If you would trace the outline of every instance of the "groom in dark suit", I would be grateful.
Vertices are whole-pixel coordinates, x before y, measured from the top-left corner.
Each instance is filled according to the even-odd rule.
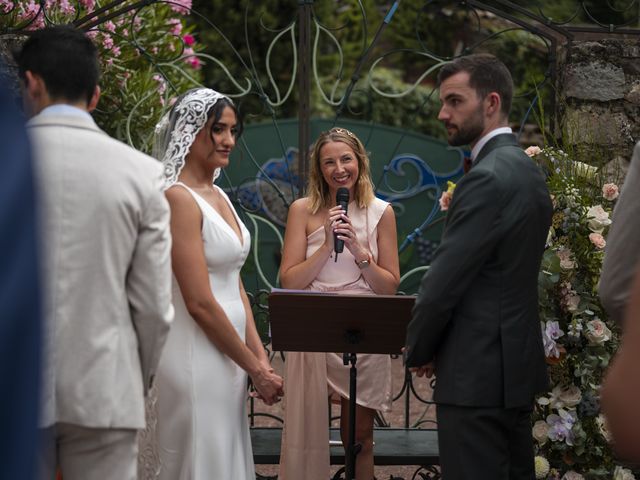
[[[537,279],[552,214],[551,200],[541,170],[520,148],[508,124],[513,88],[511,75],[503,63],[491,55],[477,54],[459,58],[443,67],[438,77],[442,105],[438,118],[444,122],[451,146],[471,146],[472,168],[457,184],[448,212],[441,244],[429,269],[423,278],[408,329],[405,363],[419,375],[437,376],[434,398],[437,405],[440,457],[443,480],[531,480],[535,479],[530,418],[535,394],[547,389],[548,383],[538,310]]]

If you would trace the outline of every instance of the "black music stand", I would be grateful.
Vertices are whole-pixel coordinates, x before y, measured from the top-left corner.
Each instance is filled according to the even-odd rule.
[[[345,468],[346,480],[353,480],[355,476],[355,460],[361,446],[355,444],[355,417],[357,382],[356,353],[400,354],[405,341],[407,324],[410,320],[415,297],[390,295],[348,295],[276,290],[269,295],[269,305],[272,345],[273,350],[309,352],[330,352],[343,353],[344,365],[351,365],[350,371],[348,444],[345,449]]]

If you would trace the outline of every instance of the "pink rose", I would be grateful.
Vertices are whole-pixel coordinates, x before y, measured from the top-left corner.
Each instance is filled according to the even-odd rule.
[[[448,191],[444,191],[441,196],[439,200],[439,203],[441,211],[447,211],[451,202],[452,198],[452,193]]]
[[[584,334],[588,341],[590,345],[600,345],[610,340],[612,335],[611,331],[602,320],[596,318],[594,320],[587,322],[587,328],[585,334]]]
[[[589,240],[599,249],[604,249],[606,245],[606,242],[603,236],[599,233],[592,233],[590,234],[589,235]]]
[[[525,148],[525,152],[529,157],[533,157],[541,153],[541,148],[537,146],[531,146],[526,149]]]
[[[560,261],[560,265],[562,269],[568,270],[573,269],[576,265],[571,250],[563,246],[558,249],[557,254],[558,258],[559,256]]]
[[[603,196],[606,200],[611,201],[615,200],[619,195],[619,190],[617,185],[612,183],[608,183],[603,185],[602,190]]]

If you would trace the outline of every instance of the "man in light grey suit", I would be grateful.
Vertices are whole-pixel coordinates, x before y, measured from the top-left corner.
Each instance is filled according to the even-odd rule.
[[[155,160],[111,138],[98,128],[89,114],[95,107],[99,99],[97,50],[88,37],[71,27],[52,27],[35,32],[25,43],[17,58],[26,107],[34,116],[27,125],[35,150],[36,168],[42,206],[41,237],[45,261],[45,305],[46,341],[42,415],[40,424],[45,441],[41,449],[40,467],[43,479],[51,480],[59,467],[65,480],[132,480],[136,478],[137,430],[144,427],[144,395],[150,386],[173,315],[171,292],[169,209],[163,194],[161,167]]]
[[[613,212],[612,223],[608,236],[599,288],[599,294],[604,307],[611,318],[621,325],[628,301],[634,275],[638,268],[640,261],[640,200],[640,142],[635,148],[627,175],[623,185],[621,193]]]

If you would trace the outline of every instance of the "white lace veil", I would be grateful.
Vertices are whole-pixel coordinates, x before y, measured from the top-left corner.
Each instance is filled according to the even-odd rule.
[[[233,102],[225,96],[209,88],[197,88],[188,91],[179,98],[169,112],[164,115],[155,127],[155,137],[153,151],[153,156],[161,161],[164,167],[165,189],[177,182],[181,171],[185,164],[185,159],[197,135],[207,122],[209,112],[218,100],[223,98]],[[219,167],[214,173],[213,182],[220,175]]]

